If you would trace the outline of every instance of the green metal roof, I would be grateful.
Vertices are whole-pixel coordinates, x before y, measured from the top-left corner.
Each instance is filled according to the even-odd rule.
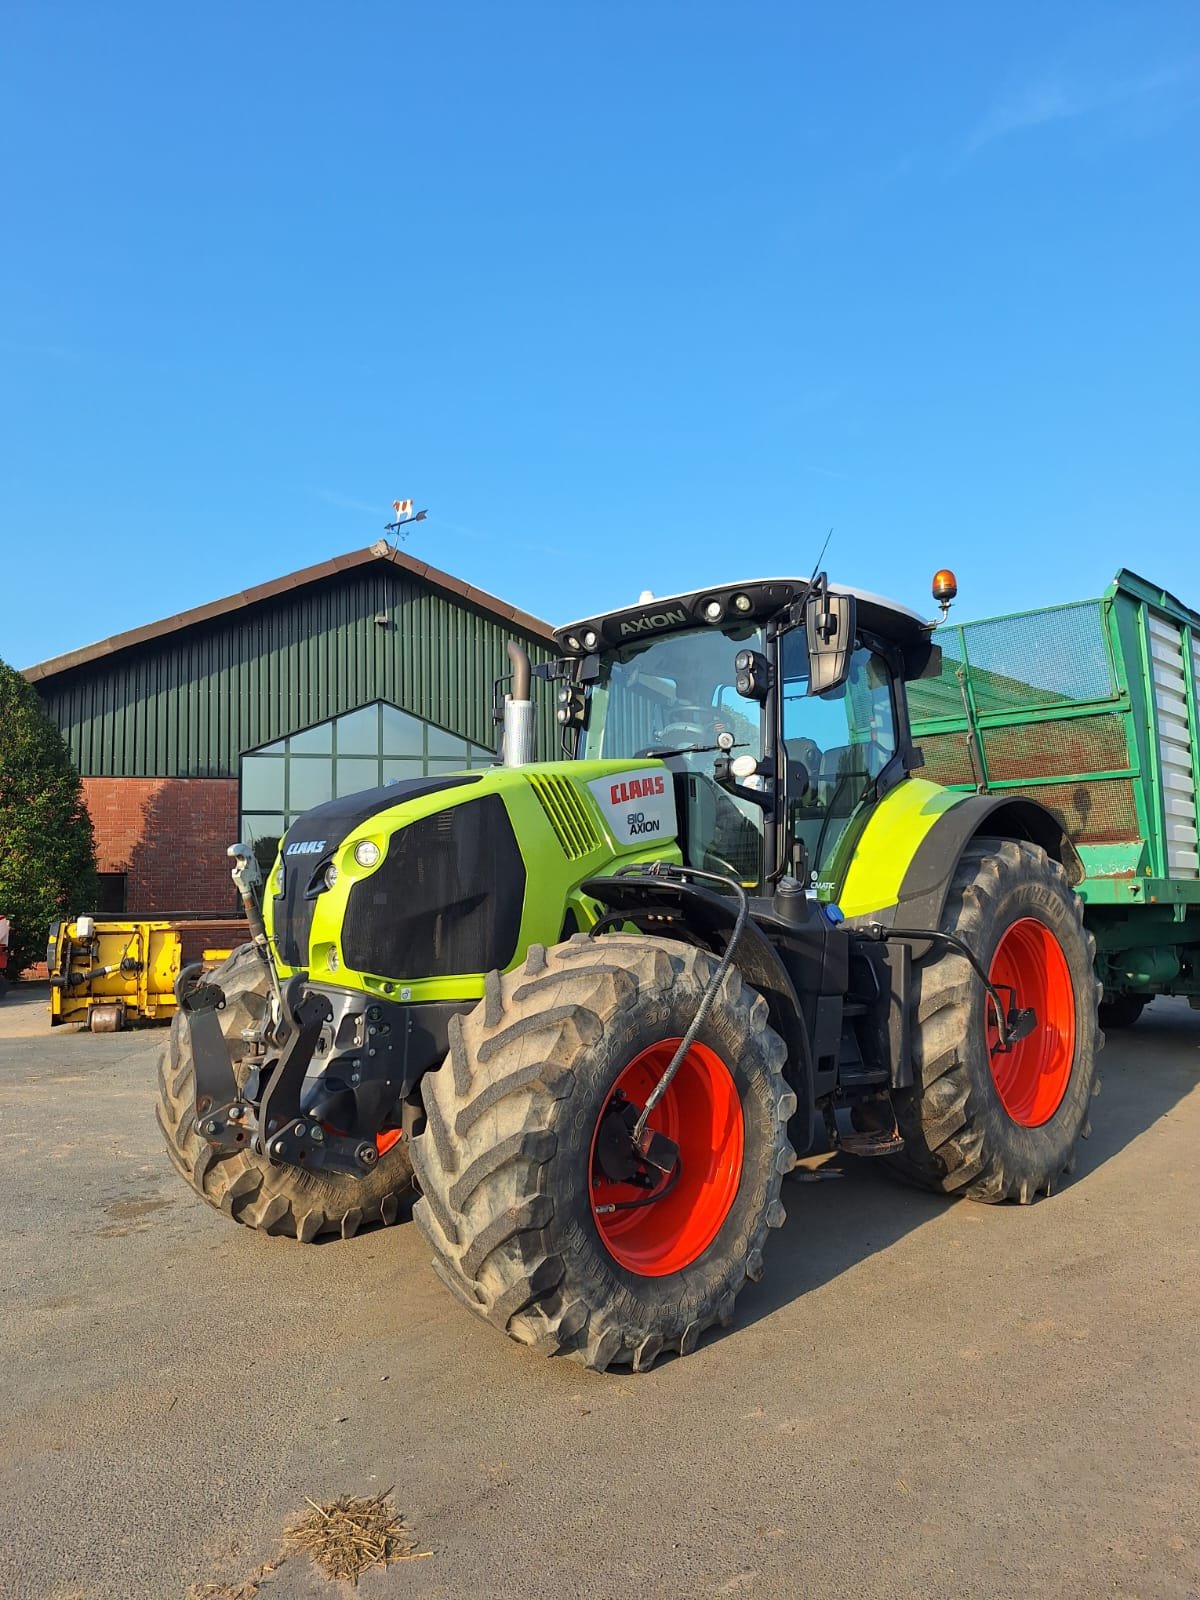
[[[240,753],[380,698],[481,745],[495,747],[497,734],[491,711],[493,680],[508,673],[505,642],[514,637],[526,644],[535,663],[557,654],[544,623],[385,547],[353,555],[29,670],[29,674],[84,776],[237,777]],[[549,755],[557,749],[557,730],[547,693],[539,730],[540,749]]]

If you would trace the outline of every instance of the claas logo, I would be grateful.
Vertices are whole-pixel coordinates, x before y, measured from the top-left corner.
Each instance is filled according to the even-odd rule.
[[[663,794],[665,790],[665,779],[663,775],[656,775],[643,778],[632,778],[628,780],[612,783],[610,790],[610,801],[615,806],[633,800]]]

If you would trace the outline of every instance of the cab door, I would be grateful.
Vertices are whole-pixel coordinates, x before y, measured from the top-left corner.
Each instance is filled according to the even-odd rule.
[[[786,755],[787,845],[822,899],[836,898],[857,836],[871,809],[892,778],[902,776],[898,759],[899,740],[892,668],[882,655],[862,645],[854,651],[846,681],[821,695],[809,694],[809,659],[803,632],[797,629],[782,640],[781,703],[782,738]]]

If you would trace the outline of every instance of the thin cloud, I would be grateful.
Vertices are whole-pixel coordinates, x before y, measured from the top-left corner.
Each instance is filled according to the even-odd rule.
[[[963,159],[968,159],[989,144],[1014,134],[1105,111],[1177,84],[1190,74],[1190,65],[1162,68],[1135,78],[1085,86],[1055,77],[1048,77],[1030,83],[994,104],[972,131],[967,141]]]
[[[439,516],[435,524],[431,516],[431,531],[435,533],[440,529],[488,544],[502,542],[506,548],[517,549],[534,554],[551,556],[555,558],[565,558],[567,552],[559,546],[513,538],[506,533],[501,539],[493,535]]]
[[[310,488],[307,492],[328,505],[341,509],[350,510],[366,514],[386,516],[391,507],[370,504],[320,489]]]

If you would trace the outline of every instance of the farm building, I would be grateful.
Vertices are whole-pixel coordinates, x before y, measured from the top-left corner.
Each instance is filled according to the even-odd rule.
[[[508,670],[506,641],[519,639],[536,663],[555,654],[547,624],[382,542],[50,660],[26,670],[78,765],[95,827],[101,876],[100,913],[229,913],[234,903],[225,850],[234,839],[250,838],[263,858],[296,815],[325,800],[400,778],[491,764],[495,759],[494,685]],[[548,720],[538,737],[553,738]]]

